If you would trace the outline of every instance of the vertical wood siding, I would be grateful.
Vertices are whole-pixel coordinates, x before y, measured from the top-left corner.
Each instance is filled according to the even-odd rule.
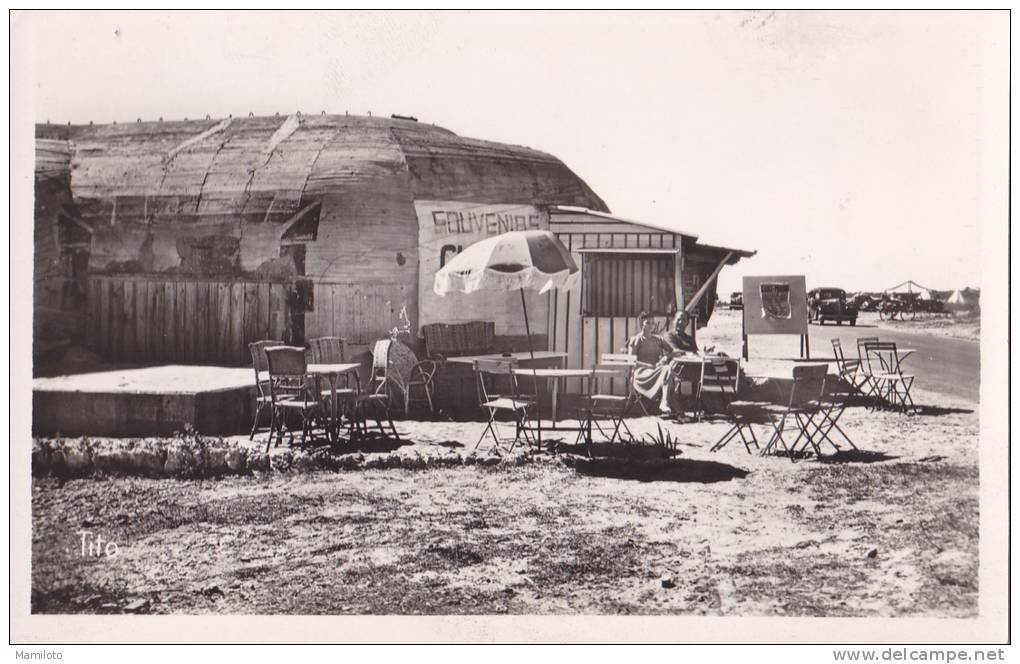
[[[248,343],[262,339],[286,339],[288,330],[287,284],[275,282],[229,282],[207,279],[142,276],[95,276],[90,278],[88,290],[87,344],[90,349],[107,358],[125,361],[206,364],[244,365],[250,362]]]
[[[674,284],[675,256],[668,255],[585,254],[583,260],[582,312],[585,316],[600,317],[635,317],[645,310],[658,314],[667,314],[671,307],[675,307]]]
[[[608,316],[582,316],[583,287],[572,292],[554,292],[549,294],[549,349],[567,353],[567,366],[573,368],[592,368],[604,354],[621,352],[630,336],[637,332],[637,310],[634,315]],[[611,232],[617,229],[610,225],[588,227],[553,224],[553,230],[568,249],[577,265],[584,269],[583,258],[580,249],[597,248],[680,248],[681,236],[663,233]],[[635,289],[650,288],[651,275],[623,270],[623,256],[618,259],[622,264],[617,272],[582,273],[582,280],[601,279],[602,283],[589,282],[592,288],[598,287],[608,293],[601,297],[612,298],[617,311],[629,313],[633,308],[630,295]],[[626,386],[622,379],[602,384],[602,389],[611,388],[614,394],[625,394]],[[565,380],[564,391],[568,393],[579,393],[583,387],[579,379]],[[660,326],[666,326],[667,318],[663,316],[656,319]],[[621,224],[621,228],[628,231],[633,227]]]
[[[316,282],[314,293],[314,310],[305,314],[306,337],[337,336],[344,338],[349,345],[370,345],[379,339],[388,337],[392,328],[401,326],[401,309],[406,306],[410,316],[417,292],[415,284],[393,283]]]

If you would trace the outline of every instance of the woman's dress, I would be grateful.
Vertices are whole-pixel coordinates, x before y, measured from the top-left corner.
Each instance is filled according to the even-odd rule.
[[[671,352],[671,348],[658,336],[642,337],[638,335],[633,337],[628,345],[632,353],[636,356],[638,363],[633,375],[633,382],[635,390],[644,397],[655,400],[659,399],[664,384],[669,380],[671,369],[670,364],[658,365],[661,358]]]

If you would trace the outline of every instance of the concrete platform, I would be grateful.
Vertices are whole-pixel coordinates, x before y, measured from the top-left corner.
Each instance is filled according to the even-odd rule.
[[[189,425],[201,433],[219,435],[245,432],[250,429],[255,391],[253,371],[249,368],[177,365],[151,367],[88,373],[33,379],[33,435],[68,435],[139,436],[170,435]]]

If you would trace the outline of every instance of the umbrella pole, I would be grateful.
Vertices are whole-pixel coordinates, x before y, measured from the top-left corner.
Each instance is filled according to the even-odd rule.
[[[532,362],[533,368],[534,381],[537,389],[537,372],[534,372],[535,368],[534,363],[534,352],[532,344],[530,328],[527,311],[524,289],[522,287],[520,291],[528,341],[528,348]],[[537,439],[539,448],[541,451],[541,412],[540,399],[536,399],[537,427]]]

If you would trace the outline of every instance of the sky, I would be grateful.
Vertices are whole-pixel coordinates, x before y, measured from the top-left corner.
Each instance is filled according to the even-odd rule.
[[[497,12],[283,13],[50,13],[45,16],[16,15],[12,30],[33,31],[34,120],[81,123],[304,112],[411,115],[466,136],[533,147],[557,156],[601,196],[614,214],[694,233],[704,242],[758,251],[757,256],[721,273],[720,295],[739,289],[742,275],[805,274],[809,287],[836,286],[852,290],[881,290],[909,279],[938,290],[980,285],[980,233],[988,206],[981,173],[989,167],[989,124],[1005,101],[989,94],[1007,52],[1008,15],[983,13],[748,12],[714,11],[682,13]]]

